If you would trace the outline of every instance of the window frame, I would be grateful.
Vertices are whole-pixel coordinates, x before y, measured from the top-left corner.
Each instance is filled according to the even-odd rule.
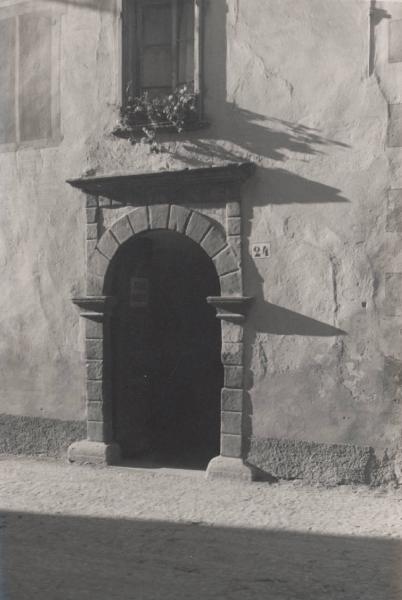
[[[128,88],[132,79],[132,72],[136,72],[136,81],[131,91],[133,95],[137,96],[141,94],[141,57],[138,51],[138,40],[142,33],[141,13],[139,5],[143,0],[122,0],[122,11],[121,15],[122,25],[122,50],[121,62],[122,66],[121,97],[121,103],[123,108],[127,105]],[[202,65],[202,51],[204,4],[204,0],[190,0],[194,7],[194,93],[198,98],[198,105],[200,117],[203,113],[203,105],[202,92],[203,88]],[[145,0],[148,5],[157,4],[178,4],[178,0]],[[172,44],[174,63],[177,50],[177,34],[176,43]],[[172,69],[172,88],[174,88],[174,74]],[[175,34],[174,24],[172,21],[172,30]]]

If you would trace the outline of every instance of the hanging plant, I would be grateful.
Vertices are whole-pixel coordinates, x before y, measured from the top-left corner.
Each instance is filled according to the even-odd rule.
[[[163,96],[151,97],[147,91],[138,96],[129,96],[127,102],[120,112],[120,121],[113,133],[118,136],[128,138],[135,142],[143,134],[142,141],[154,142],[156,130],[168,130],[178,132],[199,127],[200,123],[198,103],[198,95],[188,89],[185,84],[172,92]]]

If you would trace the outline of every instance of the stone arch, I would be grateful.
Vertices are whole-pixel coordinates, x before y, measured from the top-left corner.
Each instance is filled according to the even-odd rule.
[[[195,210],[175,204],[155,204],[137,207],[118,219],[103,233],[92,252],[87,258],[87,293],[85,298],[75,300],[83,309],[86,322],[87,396],[87,440],[71,444],[69,451],[69,460],[73,462],[86,462],[112,464],[119,461],[120,449],[114,439],[112,407],[113,403],[110,354],[111,320],[115,303],[111,288],[113,270],[111,264],[120,247],[138,234],[153,230],[165,230],[183,234],[199,245],[212,261],[218,276],[222,296],[208,298],[208,302],[217,308],[217,316],[221,321],[222,340],[221,357],[224,370],[224,381],[221,393],[221,412],[220,455],[210,461],[207,471],[208,477],[232,477],[249,481],[254,477],[253,473],[243,462],[244,347],[243,340],[243,328],[246,311],[250,298],[242,297],[242,273],[240,245],[232,244],[241,235],[237,228],[231,229],[230,218],[236,223],[237,217],[229,215],[225,229],[215,221]]]
[[[104,233],[99,240],[94,251],[88,259],[88,292],[92,295],[107,295],[110,290],[110,265],[120,246],[135,235],[146,231],[163,229],[181,233],[200,245],[213,262],[219,278],[221,294],[226,295],[240,296],[242,292],[242,284],[240,264],[222,228],[215,222],[199,212],[174,204],[159,204],[138,207],[116,221]]]

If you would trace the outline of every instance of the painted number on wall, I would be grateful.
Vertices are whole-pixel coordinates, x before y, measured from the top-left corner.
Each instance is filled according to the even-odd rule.
[[[253,258],[266,258],[270,256],[270,248],[269,244],[265,242],[266,243],[256,243],[252,244],[251,249],[251,253]]]

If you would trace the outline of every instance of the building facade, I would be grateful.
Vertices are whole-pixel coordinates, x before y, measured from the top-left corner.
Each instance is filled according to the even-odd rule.
[[[0,264],[2,279],[0,330],[0,451],[70,457],[71,461],[113,463],[125,458],[201,464],[213,476],[296,478],[325,483],[382,483],[400,479],[402,346],[402,243],[402,3],[354,0],[0,0]]]

